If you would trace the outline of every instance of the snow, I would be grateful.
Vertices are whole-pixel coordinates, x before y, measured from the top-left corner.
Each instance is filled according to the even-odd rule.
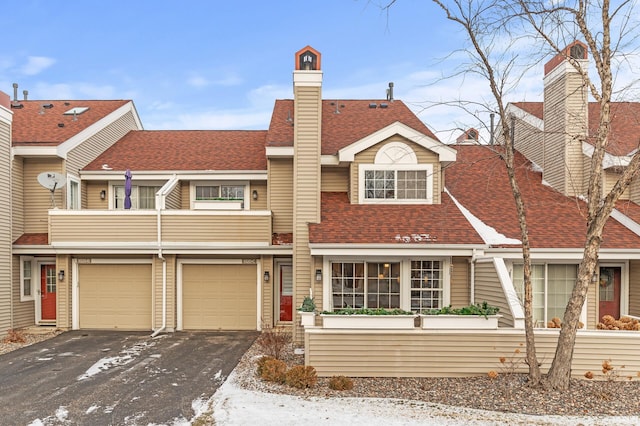
[[[474,228],[484,241],[486,244],[495,245],[517,245],[522,244],[520,240],[509,238],[498,232],[493,228],[487,225],[474,215],[461,204],[457,200],[445,187],[445,192],[449,195],[461,212]]]
[[[226,426],[256,424],[263,426],[277,425],[281,426],[305,424],[322,425],[345,424],[366,424],[370,426],[423,425],[460,426],[464,425],[493,426],[521,424],[526,425],[572,425],[581,424],[585,426],[608,425],[640,425],[640,417],[583,417],[537,416],[486,411],[408,400],[373,398],[303,398],[287,395],[273,394],[242,389],[237,385],[235,373],[232,373],[227,381],[219,388],[210,401],[216,426]],[[195,401],[192,406],[196,412]]]
[[[76,379],[79,380],[83,380],[91,377],[103,371],[106,371],[111,368],[117,366],[125,365],[129,363],[139,356],[144,349],[155,345],[155,342],[142,342],[134,345],[130,348],[125,348],[116,356],[102,358],[95,363],[83,374]]]

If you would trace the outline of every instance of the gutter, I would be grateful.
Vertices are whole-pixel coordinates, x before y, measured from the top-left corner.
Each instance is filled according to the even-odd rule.
[[[475,266],[477,258],[477,253],[476,249],[472,249],[472,255],[470,261],[470,305],[474,305],[475,303]]]

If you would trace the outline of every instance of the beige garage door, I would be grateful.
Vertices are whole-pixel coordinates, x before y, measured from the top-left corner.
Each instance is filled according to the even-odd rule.
[[[257,312],[256,265],[247,264],[229,265],[206,265],[184,264],[182,272],[182,329],[199,330],[257,330]]]
[[[79,269],[79,327],[85,329],[112,329],[135,330],[150,330],[152,317],[152,268],[150,264],[137,265],[123,264],[80,264]]]

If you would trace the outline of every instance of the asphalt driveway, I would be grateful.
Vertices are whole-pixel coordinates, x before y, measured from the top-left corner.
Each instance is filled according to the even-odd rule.
[[[258,332],[179,332],[151,338],[148,333],[100,331],[70,331],[48,340],[0,356],[0,422],[4,425],[59,425],[129,425],[174,424],[190,420],[222,383],[257,336]]]

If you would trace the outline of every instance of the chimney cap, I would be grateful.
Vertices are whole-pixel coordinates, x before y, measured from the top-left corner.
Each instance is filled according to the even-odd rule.
[[[567,46],[559,53],[546,63],[544,67],[544,74],[545,76],[555,69],[559,65],[565,61],[570,57],[577,60],[584,60],[588,59],[588,50],[586,45],[580,41],[577,40]]]

